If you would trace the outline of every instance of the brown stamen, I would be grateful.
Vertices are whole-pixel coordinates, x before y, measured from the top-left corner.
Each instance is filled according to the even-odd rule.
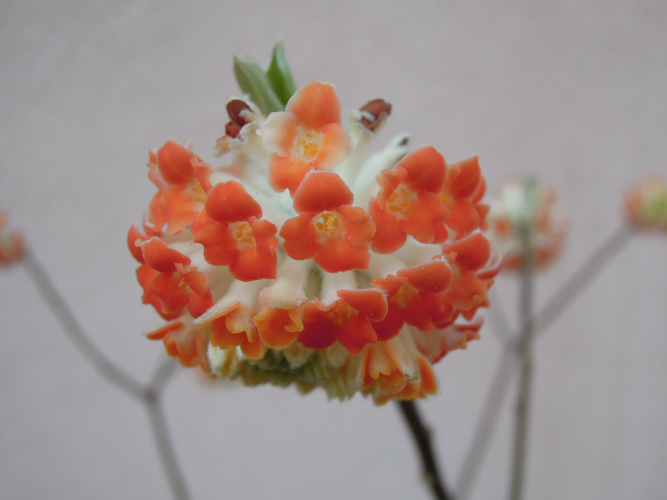
[[[249,122],[243,115],[242,111],[250,110],[250,108],[243,100],[235,99],[228,102],[226,108],[231,121],[227,123],[225,127],[226,135],[232,138],[236,138],[240,132],[241,128]]]
[[[375,99],[370,101],[360,108],[362,115],[360,123],[370,131],[375,131],[385,120],[391,113],[392,105],[382,99]]]

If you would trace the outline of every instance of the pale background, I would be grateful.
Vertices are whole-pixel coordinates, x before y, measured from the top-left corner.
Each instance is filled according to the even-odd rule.
[[[282,35],[298,83],[319,79],[336,84],[345,110],[380,96],[394,104],[394,112],[378,143],[385,143],[398,132],[410,131],[415,146],[431,142],[452,162],[478,152],[491,189],[508,173],[536,172],[553,187],[573,219],[565,259],[538,281],[537,302],[542,304],[598,244],[617,227],[624,187],[651,171],[667,176],[667,8],[665,2],[438,2],[434,1],[240,2],[0,2],[0,205],[8,208],[95,342],[120,366],[145,381],[161,357],[162,346],[141,336],[162,323],[152,309],[142,304],[125,238],[129,224],[139,223],[154,189],[146,177],[147,150],[170,139],[193,139],[197,153],[212,162],[212,142],[223,133],[225,99],[238,92],[231,69],[232,56],[248,53],[264,63],[274,42]],[[534,409],[528,468],[527,499],[654,499],[667,497],[667,237],[637,237],[538,344]],[[418,479],[419,464],[394,404],[378,407],[357,395],[350,403],[328,402],[321,390],[303,398],[292,389],[204,386],[194,372],[180,371],[165,393],[166,415],[193,499],[309,499],[430,498]],[[0,499],[170,498],[143,407],[100,378],[68,341],[21,268],[0,271]],[[481,340],[437,365],[440,393],[423,404],[450,484],[458,472],[500,351],[489,324]],[[510,407],[508,403],[473,498],[492,499],[506,497],[509,463]],[[507,308],[515,307],[513,279],[502,279],[497,287]]]

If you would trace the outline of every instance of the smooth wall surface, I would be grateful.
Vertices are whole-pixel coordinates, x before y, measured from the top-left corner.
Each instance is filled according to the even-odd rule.
[[[433,143],[451,163],[478,153],[491,191],[505,175],[534,172],[554,188],[571,218],[571,231],[563,259],[537,281],[537,303],[541,305],[618,225],[624,188],[649,173],[667,174],[667,6],[661,1],[603,2],[598,1],[528,2],[351,1],[345,2],[0,2],[0,206],[7,208],[94,340],[116,363],[145,381],[163,355],[161,345],[142,336],[162,323],[152,309],[141,305],[134,262],[124,244],[129,225],[139,222],[155,189],[146,177],[147,150],[170,139],[193,139],[196,152],[219,167],[224,161],[212,157],[212,142],[224,132],[226,99],[239,92],[231,70],[232,56],[248,53],[263,63],[281,35],[298,83],[318,79],[336,84],[344,110],[381,96],[394,105],[393,115],[377,141],[381,146],[399,132],[410,131],[414,147]],[[538,342],[526,499],[647,499],[667,497],[667,293],[667,237],[644,234],[635,238],[572,307]],[[192,371],[181,370],[165,392],[166,415],[193,499],[307,499],[430,498],[420,481],[416,453],[393,404],[378,407],[357,395],[350,403],[329,402],[321,391],[302,397],[293,389],[208,386]],[[71,345],[21,268],[0,268],[0,499],[170,498],[143,407],[103,381]],[[443,359],[437,367],[440,392],[421,406],[435,430],[436,443],[449,482],[456,478],[501,350],[489,323],[480,341]],[[509,471],[511,404],[509,399],[472,498],[505,498]],[[516,280],[506,276],[495,285],[496,299],[511,314],[516,308]]]

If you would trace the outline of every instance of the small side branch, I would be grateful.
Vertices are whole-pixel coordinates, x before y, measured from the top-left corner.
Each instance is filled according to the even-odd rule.
[[[547,303],[537,315],[535,320],[536,334],[540,334],[550,326],[570,304],[576,300],[580,295],[592,282],[596,278],[609,262],[613,258],[630,242],[635,233],[631,226],[623,224],[602,243],[588,259]]]
[[[155,371],[148,384],[149,390],[159,394],[164,388],[174,373],[175,369],[178,365],[178,362],[174,359],[170,357],[166,357],[161,360],[159,365]]]
[[[412,433],[419,450],[423,465],[424,475],[432,491],[434,498],[438,500],[453,500],[453,497],[448,494],[445,488],[444,483],[439,474],[437,464],[431,444],[430,433],[423,423],[420,416],[415,403],[412,401],[398,401],[402,413]]]
[[[37,287],[40,293],[65,332],[75,346],[97,371],[108,381],[135,399],[144,400],[145,390],[142,384],[114,365],[90,339],[79,324],[70,308],[52,282],[44,268],[31,252],[27,250],[22,261],[25,269]]]

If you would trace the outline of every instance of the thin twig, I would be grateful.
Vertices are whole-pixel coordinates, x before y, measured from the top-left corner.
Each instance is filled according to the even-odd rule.
[[[610,260],[618,254],[631,240],[635,233],[631,226],[623,224],[608,237],[594,252],[588,259],[547,303],[535,317],[536,335],[542,334],[558,317],[586,288],[599,274]]]
[[[493,329],[499,341],[504,344],[511,340],[513,336],[513,332],[506,314],[501,302],[500,296],[495,288],[492,288],[489,292],[491,296],[490,301],[493,306],[489,308],[488,313]]]
[[[438,468],[431,444],[431,437],[430,432],[424,425],[418,411],[416,404],[412,401],[399,401],[398,403],[403,414],[410,428],[420,453],[424,470],[423,474],[434,496],[438,500],[453,500],[453,497],[448,494],[444,485],[444,481],[439,474]]]
[[[517,350],[521,367],[516,411],[515,432],[510,491],[510,500],[521,500],[523,492],[526,458],[532,375],[533,356],[532,351],[533,323],[532,319],[533,279],[533,269],[530,227],[528,223],[518,226],[522,249],[520,312],[522,331],[517,344]]]
[[[175,500],[188,500],[189,496],[171,442],[159,398],[161,392],[167,383],[176,363],[171,357],[160,364],[153,375],[148,388],[114,365],[90,339],[79,324],[71,310],[41,264],[30,251],[26,251],[22,262],[26,270],[66,334],[83,356],[104,378],[127,394],[143,403],[147,408],[158,451]]]
[[[149,391],[150,396],[145,399],[149,415],[151,425],[161,461],[169,482],[173,495],[176,500],[187,500],[190,498],[186,487],[184,478],[178,463],[164,416],[159,396],[155,393]]]
[[[82,328],[62,296],[53,284],[45,269],[30,251],[26,251],[22,261],[27,272],[36,285],[40,293],[65,332],[75,346],[90,363],[104,378],[127,394],[139,400],[144,400],[146,391],[142,384],[113,364],[97,346],[91,341]]]
[[[173,374],[178,364],[176,360],[170,357],[163,357],[151,378],[148,384],[148,389],[159,394],[162,391]]]
[[[455,489],[457,500],[466,500],[469,496],[476,477],[479,471],[490,444],[502,405],[507,394],[515,367],[514,361],[515,349],[514,343],[508,342],[503,352],[489,390],[473,437],[473,441],[464,460]]]

